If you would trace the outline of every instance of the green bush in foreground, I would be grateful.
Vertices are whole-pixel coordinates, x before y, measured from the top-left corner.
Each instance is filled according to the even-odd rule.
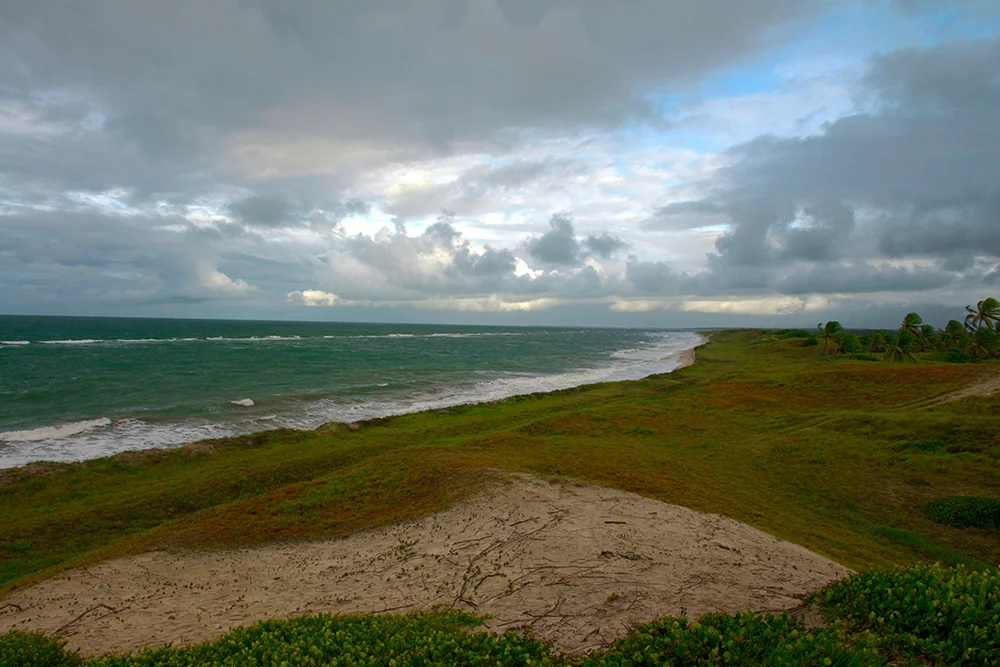
[[[803,623],[787,614],[773,615],[746,612],[737,614],[708,614],[691,623],[681,618],[664,618],[638,627],[632,635],[614,642],[606,651],[598,652],[583,661],[581,667],[672,666],[678,667],[743,666],[792,667],[811,666],[838,667],[864,667],[884,665],[886,660],[870,647],[845,645],[842,635],[838,631],[827,629],[808,630]]]
[[[924,659],[936,664],[1000,666],[1000,574],[995,568],[974,572],[961,566],[949,570],[935,564],[857,574],[840,581],[814,596],[828,616],[843,620],[852,630],[871,630],[885,649],[905,657]]]
[[[259,622],[246,628],[237,628],[215,641],[180,649],[164,648],[142,651],[133,655],[101,657],[87,663],[87,667],[192,667],[262,665],[317,666],[340,666],[383,665],[396,667],[429,665],[506,666],[563,664],[562,659],[550,657],[548,644],[531,637],[513,633],[497,634],[467,632],[466,626],[479,624],[481,620],[474,616],[456,612],[434,614],[416,613],[405,615],[363,616],[337,616],[325,614]]]
[[[1000,528],[1000,499],[972,496],[952,496],[935,499],[923,504],[923,510],[927,517],[936,522],[960,528],[970,527],[989,528]]]
[[[39,634],[9,633],[0,637],[0,666],[13,667],[40,665],[95,667],[199,667],[251,665],[338,666],[385,665],[395,667],[426,665],[500,666],[533,665],[604,667],[631,665],[670,665],[680,667],[765,665],[769,667],[798,667],[803,664],[830,667],[864,667],[885,665],[873,649],[846,646],[840,632],[824,629],[808,631],[801,622],[785,614],[774,616],[747,612],[734,615],[708,614],[693,623],[681,618],[664,618],[638,627],[630,637],[617,641],[608,648],[584,658],[559,655],[546,642],[513,632],[501,635],[468,632],[466,626],[479,624],[481,619],[454,611],[435,614],[416,613],[403,616],[341,616],[321,615],[259,622],[247,628],[238,628],[213,642],[182,648],[163,647],[122,656],[107,655],[85,660],[62,650],[62,643]],[[16,653],[17,647],[26,642],[45,649]]]
[[[64,649],[65,641],[38,633],[34,633],[12,630],[0,636],[0,666],[7,667],[19,667],[23,666],[42,667],[77,667],[83,664],[83,659],[73,652],[69,652]]]

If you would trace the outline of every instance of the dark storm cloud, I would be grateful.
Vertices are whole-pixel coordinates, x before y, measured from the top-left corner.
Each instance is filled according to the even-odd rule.
[[[717,239],[707,283],[735,288],[774,289],[788,294],[868,292],[933,289],[957,282],[956,273],[972,268],[976,256],[1000,257],[1000,137],[995,120],[1000,116],[1000,39],[958,40],[924,49],[908,48],[872,58],[858,96],[872,110],[831,122],[817,135],[798,138],[763,136],[728,150],[729,165],[718,172],[715,182],[718,194],[706,200],[676,203],[658,210],[646,224],[647,228],[685,227],[688,220],[724,212],[729,229]],[[881,258],[937,260],[940,271],[872,265]]]
[[[628,247],[628,244],[621,239],[611,235],[606,231],[599,235],[590,235],[582,242],[582,246],[598,257],[605,259],[611,258],[620,251]]]
[[[612,236],[606,231],[599,235],[591,235],[581,241],[575,234],[572,215],[565,212],[553,214],[549,222],[550,230],[540,236],[528,239],[525,243],[525,247],[529,254],[543,263],[558,265],[577,265],[588,253],[604,258],[609,258],[628,245],[619,238]]]
[[[863,262],[850,264],[820,265],[792,272],[774,285],[777,290],[785,294],[797,295],[830,293],[837,294],[865,294],[881,292],[912,292],[930,290],[948,286],[954,282],[954,276],[941,271],[888,266],[878,267]]]
[[[580,249],[580,244],[575,235],[571,215],[564,213],[556,213],[550,220],[550,230],[541,236],[530,239],[526,242],[526,248],[531,255],[541,261],[546,263],[568,265],[576,262]]]
[[[166,4],[149,0],[98,2],[42,0],[29,3],[9,3],[0,10],[5,36],[16,36],[30,54],[6,74],[8,83],[29,80],[36,86],[87,86],[105,105],[109,126],[144,153],[158,157],[197,153],[211,146],[218,133],[261,127],[310,131],[369,140],[418,140],[437,146],[452,139],[494,137],[504,129],[613,121],[647,108],[634,88],[645,80],[687,76],[722,64],[756,46],[763,30],[824,5],[797,0],[762,0],[751,5],[735,0],[685,0],[669,3],[610,3],[587,0],[541,3],[505,2],[498,7],[492,0],[359,2],[312,0],[203,3],[189,0]]]
[[[677,202],[656,208],[642,224],[643,229],[652,230],[677,230],[692,229],[719,224],[723,222],[726,211],[724,206],[717,202],[705,200]]]

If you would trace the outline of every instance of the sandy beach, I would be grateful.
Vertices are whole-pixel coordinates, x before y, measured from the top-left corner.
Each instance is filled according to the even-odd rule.
[[[696,616],[709,611],[778,610],[796,607],[805,594],[848,574],[848,570],[821,556],[725,517],[702,513],[609,488],[563,480],[549,481],[528,475],[497,473],[497,483],[482,496],[416,521],[327,541],[282,544],[225,552],[149,553],[67,571],[40,584],[15,591],[0,602],[0,633],[13,628],[59,634],[84,653],[121,652],[170,643],[183,645],[215,638],[231,627],[263,619],[309,613],[387,613],[452,608],[492,615],[488,629],[528,628],[566,650],[581,651],[601,646],[626,633],[631,625],[665,615]]]

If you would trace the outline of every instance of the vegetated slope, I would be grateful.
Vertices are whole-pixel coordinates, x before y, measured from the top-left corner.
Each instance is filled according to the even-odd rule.
[[[107,459],[8,472],[0,488],[0,579],[8,588],[64,567],[151,548],[212,548],[331,536],[428,514],[470,496],[483,482],[483,470],[497,468],[590,480],[698,510],[724,514],[811,549],[855,569],[932,559],[981,565],[1000,562],[1000,541],[996,529],[951,527],[934,523],[920,508],[930,500],[950,495],[996,496],[1000,402],[995,398],[969,398],[922,409],[921,404],[997,373],[995,364],[897,364],[825,358],[816,348],[763,331],[714,334],[694,366],[668,375],[379,420],[355,429],[332,425],[312,432],[272,432],[169,451],[130,453]]]

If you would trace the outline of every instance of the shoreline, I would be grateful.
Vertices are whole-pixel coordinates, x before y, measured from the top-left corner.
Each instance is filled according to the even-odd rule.
[[[383,419],[448,409],[463,406],[495,404],[513,398],[548,395],[581,387],[637,381],[660,375],[666,375],[694,364],[697,358],[697,349],[709,343],[711,332],[679,332],[692,333],[699,337],[692,347],[661,357],[658,361],[676,360],[676,366],[665,372],[654,372],[640,377],[580,383],[546,390],[507,394],[502,396],[483,400],[461,400],[436,406],[378,414],[353,421],[331,421],[323,422],[312,428],[295,428],[278,425],[274,427],[201,438],[180,443],[146,447],[127,448],[108,454],[66,460],[48,459],[37,459],[13,466],[0,466],[0,484],[8,478],[22,476],[16,471],[27,472],[30,467],[48,471],[55,467],[70,466],[91,461],[118,457],[129,458],[137,456],[148,456],[155,452],[190,449],[205,451],[207,443],[219,443],[229,439],[250,438],[268,433],[287,430],[307,432],[318,430],[333,424],[355,430],[365,423]],[[112,421],[105,418],[83,421],[91,423],[103,422],[100,426],[111,426],[128,418]],[[29,441],[6,441],[0,438],[0,447],[22,444]],[[67,425],[59,425],[49,428],[56,429],[63,428]],[[263,421],[258,417],[253,421]]]

